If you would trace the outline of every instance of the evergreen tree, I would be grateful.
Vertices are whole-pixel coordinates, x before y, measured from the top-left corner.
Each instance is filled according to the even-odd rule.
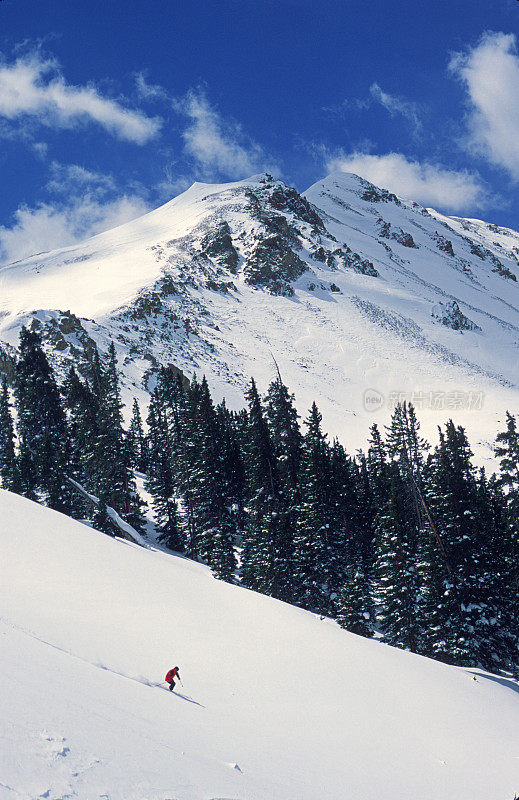
[[[17,403],[22,472],[21,476],[24,493],[33,498],[39,489],[50,507],[67,514],[72,514],[76,509],[75,498],[66,477],[70,456],[70,448],[65,414],[61,403],[59,391],[54,376],[42,347],[41,339],[36,332],[23,328],[20,335],[20,351],[16,369],[15,392]]]
[[[499,485],[505,490],[504,499],[507,519],[509,524],[509,537],[507,542],[508,558],[508,564],[513,565],[511,569],[507,568],[507,572],[510,576],[510,580],[517,594],[519,594],[519,433],[517,426],[516,418],[507,412],[507,431],[500,432],[497,437],[495,451],[500,461]]]
[[[298,480],[301,458],[302,439],[298,421],[298,416],[294,403],[295,397],[291,395],[278,374],[278,378],[270,384],[266,398],[266,407],[265,411],[278,466],[280,482],[286,495],[296,501],[298,485]]]
[[[112,341],[109,348],[107,359],[98,381],[100,394],[98,416],[98,435],[95,451],[96,458],[97,492],[101,502],[113,508],[138,531],[143,532],[142,504],[138,496],[125,442],[116,352]]]
[[[432,656],[451,663],[471,663],[490,669],[510,662],[510,637],[507,600],[503,595],[503,587],[496,572],[493,554],[493,540],[502,533],[490,529],[495,525],[489,491],[485,481],[479,481],[471,461],[472,454],[464,430],[449,421],[431,460],[426,495],[432,523],[432,537],[428,547],[424,547],[421,567],[424,589],[424,635],[427,652]]]
[[[420,637],[418,614],[418,576],[415,559],[415,520],[409,513],[404,490],[404,481],[396,465],[392,466],[390,478],[391,482],[390,496],[379,517],[377,569],[379,579],[377,593],[379,616],[384,634],[384,639],[390,644],[408,649],[412,652],[418,652]]]
[[[344,584],[338,596],[336,619],[340,626],[356,634],[369,638],[373,636],[373,611],[369,583],[366,578],[361,566],[354,566],[346,572]]]
[[[374,507],[377,513],[384,505],[388,501],[390,492],[390,482],[388,460],[388,451],[380,433],[378,426],[374,423],[370,430],[369,446],[366,459],[366,465],[368,473],[370,490]]]
[[[505,496],[495,476],[488,481],[483,468],[478,479],[478,505],[477,516],[479,525],[481,554],[478,579],[478,592],[481,611],[478,623],[480,638],[478,645],[478,659],[490,669],[501,668],[516,672],[519,667],[519,612],[516,587],[518,566],[517,559],[517,538],[512,527],[509,523]]]
[[[196,519],[197,534],[200,554],[211,566],[216,576],[225,580],[231,580],[236,567],[234,555],[234,528],[231,507],[232,503],[229,487],[225,479],[224,463],[216,412],[210,394],[207,382],[204,376],[197,395],[195,424],[191,431],[191,437],[196,441],[196,459],[193,480],[192,500]]]
[[[330,476],[330,460],[329,447],[321,428],[322,418],[314,402],[309,417],[305,422],[307,429],[303,441],[303,449],[300,481],[301,485],[301,506],[294,543],[295,547],[295,569],[294,573],[296,598],[299,604],[310,610],[321,613],[327,613],[330,607],[330,575],[335,572],[334,555],[330,544],[331,532],[331,512],[328,491]]]
[[[269,595],[288,601],[292,598],[293,545],[287,499],[283,495],[275,449],[255,383],[252,379],[248,395],[249,412],[248,416],[246,461],[249,499],[248,508],[249,516],[242,556],[242,579],[247,586]]]
[[[11,414],[9,392],[5,376],[2,376],[0,392],[0,477],[3,488],[13,492],[19,492],[21,488],[20,482],[19,469],[15,449],[15,439],[14,426]]]
[[[152,496],[152,504],[159,541],[163,542],[169,549],[176,551],[183,551],[183,545],[177,511],[177,504],[175,496],[175,485],[172,462],[173,457],[171,435],[167,420],[164,406],[161,401],[159,392],[155,390],[151,397],[147,422],[148,426],[147,447],[147,467],[146,488]]]
[[[405,402],[396,406],[391,419],[391,423],[387,431],[386,446],[389,456],[397,466],[402,479],[402,488],[409,515],[414,515],[416,532],[421,529],[423,522],[423,509],[420,497],[423,489],[422,478],[424,463],[424,454],[429,448],[428,444],[420,435],[420,426],[413,405]],[[416,546],[416,535],[413,539],[413,546]]]
[[[245,513],[246,485],[245,466],[240,433],[238,429],[238,415],[228,410],[224,400],[216,408],[222,464],[231,509],[236,540],[240,539],[244,526]]]
[[[98,488],[99,483],[96,471],[96,447],[99,435],[99,399],[90,388],[87,382],[79,377],[74,367],[71,367],[63,386],[64,405],[68,413],[68,424],[70,436],[70,460],[69,473],[87,488],[93,491]]]
[[[197,559],[203,558],[195,507],[195,476],[199,451],[199,440],[197,425],[197,413],[200,394],[200,385],[194,375],[188,390],[175,399],[175,409],[171,422],[175,445],[174,456],[174,465],[179,492],[182,499],[179,519],[186,553],[190,558]]]
[[[337,596],[354,565],[358,566],[359,571],[364,574],[364,564],[371,559],[371,537],[366,538],[367,531],[360,516],[357,492],[357,472],[346,452],[338,441],[334,440],[329,451],[328,502],[330,513],[328,535],[329,565],[328,586],[332,612],[336,604]]]
[[[146,472],[148,463],[147,442],[143,428],[139,405],[136,398],[134,398],[132,412],[132,417],[126,437],[126,446],[128,453],[130,465],[134,470],[142,473]]]
[[[351,469],[355,484],[355,514],[357,525],[362,569],[367,579],[371,581],[375,578],[375,558],[376,544],[375,537],[379,514],[387,499],[389,491],[379,494],[375,491],[371,481],[368,450],[368,458],[361,452],[356,460],[351,462]]]

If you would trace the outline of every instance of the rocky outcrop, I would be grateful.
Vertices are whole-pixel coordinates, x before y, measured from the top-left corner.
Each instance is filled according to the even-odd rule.
[[[204,236],[201,242],[201,250],[202,254],[212,259],[236,275],[239,259],[239,255],[233,244],[231,234],[231,230],[227,221],[222,220],[208,233]]]
[[[308,201],[303,197],[293,188],[278,184],[273,190],[270,195],[269,200],[270,205],[277,210],[293,213],[299,219],[309,224],[316,230],[323,232],[325,228],[324,224],[318,213],[312,207]]]
[[[462,313],[457,302],[453,300],[445,303],[441,302],[434,306],[432,312],[432,316],[447,327],[457,331],[479,331],[482,329]]]
[[[379,222],[380,226],[379,235],[382,238],[394,240],[403,246],[416,249],[417,247],[412,235],[401,228],[391,225],[391,223],[385,221],[381,218],[379,218]]]
[[[89,368],[98,346],[88,333],[80,318],[68,311],[49,312],[42,318],[38,315],[33,316],[28,326],[39,333],[45,346],[61,355],[60,363],[65,364],[72,361],[81,374],[86,375],[90,373]]]
[[[244,268],[245,281],[251,285],[265,288],[274,295],[292,296],[294,292],[291,282],[301,276],[308,268],[306,263],[300,258],[287,241],[285,237],[279,234],[275,234],[261,239],[254,245],[246,261]]]
[[[470,249],[472,254],[478,256],[481,260],[489,261],[493,264],[492,271],[510,280],[517,281],[516,275],[497,258],[497,256],[488,249],[477,243],[471,242]]]
[[[385,189],[379,188],[368,182],[363,180],[362,183],[364,189],[361,195],[361,199],[374,203],[383,202],[391,202],[398,206],[401,206],[401,202],[397,196]]]
[[[436,243],[437,248],[442,251],[453,257],[455,256],[453,248],[452,241],[446,238],[440,234],[436,231],[433,237]]]

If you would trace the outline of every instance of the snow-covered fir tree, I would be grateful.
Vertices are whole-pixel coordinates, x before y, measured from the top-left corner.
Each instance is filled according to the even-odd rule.
[[[500,633],[501,619],[505,604],[501,585],[493,569],[491,553],[492,540],[497,535],[491,531],[492,514],[487,491],[482,494],[471,459],[472,455],[464,429],[449,421],[444,432],[440,430],[440,443],[431,457],[426,493],[427,503],[431,518],[432,535],[421,565],[424,589],[424,639],[426,654],[453,663],[472,663],[488,668],[497,663],[510,660],[509,645]]]
[[[389,499],[380,513],[377,532],[378,546],[376,565],[378,576],[377,598],[379,617],[385,640],[390,644],[403,647],[413,652],[418,652],[420,641],[420,632],[417,614],[418,598],[418,577],[415,554],[415,545],[416,531],[414,514],[409,514],[404,481],[396,464],[393,464],[390,473],[390,490]]]
[[[366,577],[361,565],[357,564],[346,571],[344,582],[338,596],[336,604],[337,608],[336,619],[340,626],[356,634],[369,638],[373,636],[373,606],[369,582]]]
[[[321,428],[322,417],[314,402],[306,422],[307,430],[304,436],[300,476],[301,496],[301,506],[294,541],[295,551],[294,560],[295,564],[294,575],[296,596],[298,603],[316,612],[327,613],[330,605],[330,574],[335,571],[333,562],[335,558],[330,545],[332,516],[329,501],[330,459],[329,448],[326,437]]]

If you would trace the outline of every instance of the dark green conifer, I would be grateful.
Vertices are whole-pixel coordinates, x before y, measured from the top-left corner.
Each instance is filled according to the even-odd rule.
[[[247,423],[246,462],[249,499],[248,510],[249,515],[242,556],[242,579],[247,586],[261,592],[288,601],[292,598],[293,562],[293,547],[288,500],[283,495],[275,449],[255,383],[252,379],[248,395],[249,410]]]
[[[152,498],[152,504],[159,540],[172,550],[179,551],[184,550],[180,529],[177,510],[176,491],[172,462],[173,458],[171,432],[169,428],[164,405],[161,401],[159,392],[155,390],[151,397],[147,422],[148,426],[147,447],[147,468],[146,487]]]
[[[369,585],[361,566],[354,565],[346,571],[344,583],[342,588],[338,595],[336,619],[340,626],[356,634],[369,638],[373,636],[373,611]]]
[[[130,462],[130,466],[135,470],[142,473],[146,473],[148,459],[147,448],[147,441],[144,432],[139,405],[136,398],[134,398],[132,410],[132,416],[129,428],[126,437],[126,445]]]
[[[418,613],[418,576],[415,555],[415,537],[416,533],[414,516],[409,514],[404,488],[404,481],[395,463],[390,470],[390,496],[379,517],[377,533],[378,543],[377,563],[378,585],[376,594],[380,621],[384,635],[384,640],[390,644],[408,649],[412,652],[418,652],[420,637]]]
[[[42,497],[50,507],[67,514],[73,514],[76,510],[75,497],[66,478],[66,474],[70,459],[70,447],[66,419],[55,378],[43,349],[41,340],[36,332],[21,328],[19,358],[16,365],[15,392],[17,404],[23,491],[30,497],[35,497],[38,491],[42,492]]]
[[[15,448],[15,435],[10,403],[9,392],[6,377],[2,376],[0,391],[0,476],[1,484],[3,488],[13,492],[19,492],[21,489],[19,469]]]
[[[299,604],[306,608],[319,613],[328,613],[330,606],[330,578],[334,568],[333,560],[334,556],[331,546],[331,526],[332,516],[330,507],[328,490],[330,478],[330,454],[326,436],[321,429],[321,416],[314,402],[306,422],[307,430],[304,436],[300,479],[301,493],[301,505],[295,537],[294,573],[296,597]]]

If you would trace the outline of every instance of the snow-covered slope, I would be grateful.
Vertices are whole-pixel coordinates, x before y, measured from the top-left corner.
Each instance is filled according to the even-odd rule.
[[[340,436],[351,449],[364,445],[370,423],[385,421],[396,400],[413,399],[429,434],[450,415],[467,427],[476,444],[490,445],[505,409],[517,407],[519,380],[519,234],[475,220],[450,218],[401,200],[353,175],[337,173],[314,185],[303,196],[265,175],[226,185],[199,184],[147,216],[74,246],[0,268],[0,337],[5,343],[6,363],[22,323],[38,325],[58,365],[64,366],[72,355],[82,357],[95,340],[103,349],[112,337],[119,351],[127,395],[137,392],[144,399],[156,363],[173,363],[187,374],[205,372],[217,397],[226,396],[233,405],[240,405],[248,378],[254,374],[263,390],[274,372],[273,355],[287,384],[294,390],[302,413],[315,398],[323,413],[328,431]]]
[[[512,800],[519,785],[519,719],[518,686],[511,681],[474,670],[449,667],[342,631],[332,622],[280,602],[215,580],[204,566],[170,555],[117,541],[18,496],[0,490],[1,621],[0,735],[1,739],[0,798],[107,800],[398,800]],[[185,685],[172,697],[160,682],[168,668],[178,663]]]

